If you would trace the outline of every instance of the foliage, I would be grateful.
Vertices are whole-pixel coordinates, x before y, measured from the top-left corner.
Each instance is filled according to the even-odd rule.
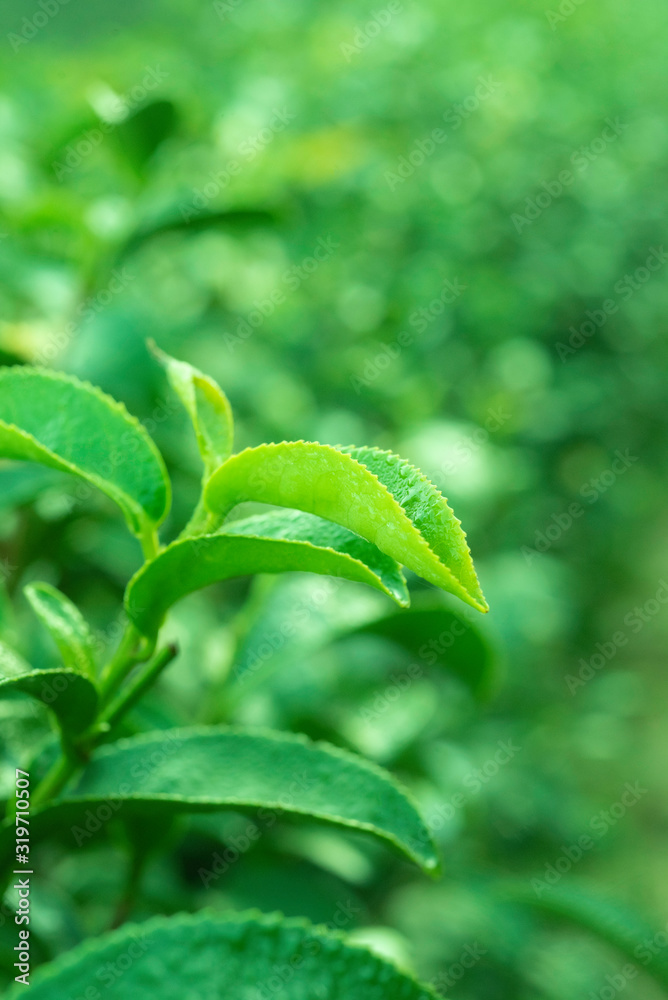
[[[370,838],[281,820],[242,850],[248,818],[226,811],[165,820],[133,901],[118,907],[133,921],[185,910],[276,910],[351,929],[457,999],[563,1000],[608,992],[628,960],[639,972],[623,986],[629,1000],[654,997],[645,958],[665,955],[665,870],[666,536],[665,268],[661,266],[665,188],[664,11],[655,0],[634,10],[574,4],[539,8],[488,0],[446,10],[431,0],[406,4],[378,31],[385,10],[344,4],[182,3],[65,5],[27,43],[21,34],[35,12],[18,0],[6,0],[0,13],[7,56],[0,68],[3,184],[0,194],[0,359],[69,371],[125,402],[160,446],[176,491],[161,537],[173,543],[198,502],[202,475],[189,422],[144,347],[146,337],[216,377],[234,400],[237,450],[286,439],[372,442],[422,468],[464,521],[491,613],[478,619],[406,574],[412,603],[385,632],[375,624],[395,616],[382,593],[345,580],[296,574],[218,583],[175,604],[163,628],[164,643],[179,642],[180,656],[124,714],[118,736],[221,723],[297,732],[373,759],[410,788],[444,857],[444,878],[435,883]],[[101,493],[51,468],[13,464],[0,469],[2,572],[9,594],[0,601],[1,638],[37,670],[57,670],[56,648],[22,596],[25,585],[47,579],[81,609],[94,632],[96,663],[109,659],[119,639],[118,607],[127,582],[140,568],[138,549]],[[46,962],[107,930],[125,878],[126,843],[141,841],[116,815],[99,826],[92,810],[81,849],[56,830],[36,855],[35,963]],[[594,889],[648,913],[651,932],[629,918],[627,932],[650,942],[619,951],[557,916],[557,894],[586,878]],[[14,770],[39,750],[50,763],[45,709],[25,697],[0,700],[0,776],[3,798],[11,798]],[[545,910],[510,902],[487,884],[511,875]],[[16,929],[8,919],[0,929],[0,954],[9,980]],[[647,792],[622,817],[624,786],[638,782]],[[411,624],[426,598],[443,616]],[[436,126],[448,137],[419,161]],[[6,655],[2,674],[26,672]],[[576,863],[579,841],[585,834],[593,845]],[[267,514],[248,504],[238,519]],[[564,168],[573,178],[556,197]]]

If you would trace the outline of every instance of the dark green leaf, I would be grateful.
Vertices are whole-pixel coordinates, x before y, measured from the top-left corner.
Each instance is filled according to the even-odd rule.
[[[305,816],[349,829],[365,831],[385,841],[430,873],[438,870],[438,857],[431,836],[411,799],[388,772],[356,756],[329,745],[311,742],[304,737],[268,731],[250,731],[226,727],[167,730],[113,743],[96,751],[75,785],[52,806],[33,818],[48,828],[55,810],[75,815],[79,807],[114,799],[136,805],[151,803],[151,817],[159,817],[160,812],[216,811],[224,808],[274,810],[297,816]]]
[[[202,913],[156,918],[140,925],[128,925],[113,933],[89,941],[32,976],[29,992],[31,1000],[62,1000],[89,996],[91,988],[106,1000],[267,1000],[271,997],[294,1000],[437,1000],[434,993],[386,960],[361,947],[347,943],[343,935],[294,919],[251,913],[224,915]],[[23,996],[26,988],[18,983],[10,993],[9,1000]]]
[[[96,717],[98,701],[96,688],[89,680],[77,671],[70,669],[32,670],[30,666],[4,644],[0,644],[0,698],[17,693],[26,694],[41,701],[52,710],[64,731],[74,734],[82,732],[90,726]]]

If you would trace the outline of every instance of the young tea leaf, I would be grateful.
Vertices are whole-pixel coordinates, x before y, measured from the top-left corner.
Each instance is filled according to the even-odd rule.
[[[152,806],[146,818],[159,822],[164,813],[214,811],[227,808],[271,810],[311,818],[345,828],[367,832],[388,843],[431,874],[438,870],[439,860],[432,838],[412,799],[387,771],[354,755],[327,744],[311,742],[304,737],[269,731],[254,731],[225,727],[197,727],[139,736],[105,746],[95,752],[76,783],[52,807],[35,814],[35,831],[53,825],[55,812],[65,810],[71,825],[78,810],[110,799]]]
[[[43,702],[54,714],[63,730],[74,735],[82,732],[90,726],[96,717],[98,704],[97,690],[90,680],[77,671],[69,669],[34,670],[13,651],[0,643],[0,698],[19,693],[28,695]]]
[[[229,459],[210,479],[205,490],[205,503],[219,523],[237,503],[251,500],[304,510],[345,526],[375,544],[380,550],[435,585],[454,594],[478,610],[487,612],[488,608],[479,586],[462,526],[438,490],[412,466],[392,454],[364,448],[338,449],[316,443],[284,442],[245,450]]]
[[[404,578],[398,565],[374,545],[343,527],[314,516],[292,510],[256,516],[230,523],[214,535],[204,535],[178,541],[169,546],[154,560],[143,567],[130,582],[126,595],[126,611],[138,629],[150,637],[154,636],[170,606],[189,593],[229,577],[259,573],[277,573],[289,571],[306,571],[340,577],[369,584],[405,606],[409,600]]]
[[[165,369],[171,385],[183,403],[193,423],[199,448],[205,467],[205,479],[209,477],[231,454],[234,433],[232,411],[227,397],[214,380],[190,365],[175,359],[161,351],[154,343],[150,342],[149,346],[152,352]]]
[[[364,947],[348,943],[342,934],[311,925],[304,920],[253,912],[220,915],[206,912],[154,918],[140,925],[129,925],[81,945],[32,975],[29,990],[31,1000],[48,1000],[91,996],[90,989],[101,995],[93,984],[103,984],[104,1000],[196,1000],[265,1000],[272,996],[280,1000],[438,1000],[431,989]],[[16,983],[7,1000],[22,997],[26,987]]]
[[[151,534],[164,518],[169,505],[170,487],[163,461],[153,442],[138,421],[129,415],[123,406],[97,389],[73,377],[40,369],[19,366],[0,369],[0,456],[17,460],[32,461],[80,476],[110,496],[122,508],[131,531],[139,537]]]
[[[89,627],[78,608],[61,592],[47,583],[34,583],[24,587],[24,592],[34,611],[51,634],[57,645],[66,667],[91,679],[95,677],[94,639]]]

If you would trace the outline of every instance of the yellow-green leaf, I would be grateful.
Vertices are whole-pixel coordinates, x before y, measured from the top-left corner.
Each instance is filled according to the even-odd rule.
[[[205,491],[205,504],[212,513],[212,524],[218,523],[241,501],[257,501],[307,511],[342,525],[372,542],[383,552],[435,585],[454,594],[478,610],[487,611],[488,607],[481,591],[461,524],[435,486],[415,468],[393,454],[368,448],[339,449],[315,443],[285,442],[248,449],[229,459],[211,477]]]
[[[231,454],[234,432],[232,411],[227,397],[214,380],[189,364],[175,359],[160,350],[153,342],[148,342],[152,352],[165,369],[171,385],[181,400],[191,419],[205,468],[205,478],[209,477]]]

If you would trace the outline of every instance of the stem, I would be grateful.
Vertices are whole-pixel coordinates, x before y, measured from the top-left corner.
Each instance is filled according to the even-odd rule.
[[[145,526],[142,533],[140,540],[145,561],[151,561],[159,554],[160,546],[157,530],[151,526]]]
[[[87,754],[111,729],[106,716],[110,710],[105,711],[123,680],[136,664],[148,658],[152,649],[146,645],[146,640],[132,625],[128,625],[118,649],[103,671],[100,683],[100,699],[101,713],[98,720],[78,742],[78,747]],[[85,759],[77,754],[77,745],[63,747],[62,754],[38,785],[32,797],[33,806],[44,805],[59,794]],[[176,654],[175,647],[168,647],[157,660],[158,668],[154,661],[129,689],[127,694],[120,698],[111,708],[113,722],[117,721],[134,702],[146,689],[159,672]],[[171,654],[165,659],[164,655],[168,650]],[[100,722],[108,722],[101,729]]]
[[[115,727],[123,716],[138,702],[148,688],[152,685],[159,675],[178,654],[177,645],[171,644],[162,650],[140,671],[136,677],[128,686],[107,708],[100,716],[97,726],[104,727],[105,734]]]
[[[118,649],[103,671],[100,680],[100,693],[101,705],[104,709],[118,689],[127,675],[136,664],[145,660],[151,655],[155,644],[146,649],[146,640],[133,625],[129,623],[127,627]]]
[[[32,807],[41,806],[60,793],[82,762],[75,757],[64,754],[57,760],[39,784],[31,798]]]

